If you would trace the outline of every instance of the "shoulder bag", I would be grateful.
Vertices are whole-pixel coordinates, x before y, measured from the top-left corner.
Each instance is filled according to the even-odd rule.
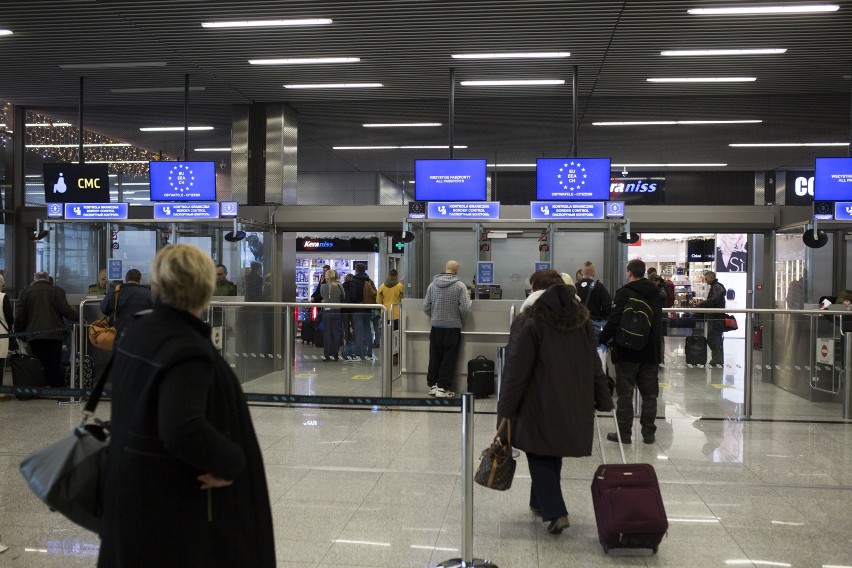
[[[478,484],[491,489],[502,491],[510,489],[516,467],[516,462],[512,455],[511,430],[510,420],[503,418],[497,430],[494,441],[482,454],[480,463],[474,476],[474,481]],[[507,438],[509,443],[500,443],[500,434],[505,426],[508,430]]]
[[[103,316],[90,324],[88,331],[88,337],[93,346],[105,350],[112,350],[113,348],[117,333],[115,326],[111,325],[107,316]],[[118,298],[121,285],[117,283],[115,286],[113,318],[116,316]]]
[[[31,454],[20,465],[20,470],[34,494],[53,510],[58,512],[73,522],[93,532],[99,532],[102,513],[103,493],[109,446],[109,423],[94,417],[94,413],[101,396],[112,367],[111,359],[85,406],[81,423],[62,439]]]
[[[738,329],[738,324],[736,319],[734,315],[728,314],[723,314],[723,332],[734,331]]]

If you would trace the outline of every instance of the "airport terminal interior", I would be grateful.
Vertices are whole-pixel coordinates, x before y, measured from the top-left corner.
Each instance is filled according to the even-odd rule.
[[[274,524],[275,562],[281,568],[388,566],[537,568],[566,566],[783,567],[852,568],[852,316],[843,300],[852,285],[852,63],[852,1],[565,0],[207,1],[70,0],[63,2],[9,0],[0,5],[0,270],[13,308],[37,271],[51,275],[83,322],[67,326],[62,353],[67,388],[27,391],[9,356],[0,377],[0,567],[95,567],[100,537],[51,511],[30,490],[18,467],[28,455],[68,434],[112,355],[88,339],[106,290],[136,268],[147,285],[153,257],[168,244],[193,244],[214,259],[224,279],[201,318],[211,327],[211,343],[235,373],[245,394],[263,456]],[[521,451],[511,490],[497,491],[472,484],[470,472],[494,437],[509,334],[531,290],[530,274],[548,267],[571,276],[592,265],[591,282],[614,295],[634,258],[657,272],[667,289],[654,441],[646,444],[639,430],[639,395],[631,443],[622,445],[626,462],[652,464],[658,478],[669,528],[657,550],[602,548],[590,488],[597,466],[622,462],[610,413],[597,416],[600,432],[587,457],[565,459],[560,478],[571,525],[558,535],[529,508],[530,470]],[[430,396],[426,378],[432,325],[422,306],[429,285],[449,260],[460,262],[459,276],[472,300],[448,397]],[[399,304],[370,307],[367,350],[355,348],[362,329],[344,319],[343,340],[329,358],[327,316],[316,296],[327,266],[345,280],[360,264],[378,288],[396,270],[405,293]],[[707,331],[708,270],[725,286],[723,353],[702,349]],[[467,398],[468,364],[481,356],[494,363],[493,393]],[[616,376],[610,356],[598,349],[608,375]],[[108,396],[96,415],[110,416]]]

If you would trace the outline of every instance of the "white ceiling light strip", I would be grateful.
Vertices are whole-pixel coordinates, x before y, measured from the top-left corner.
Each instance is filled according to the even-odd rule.
[[[785,48],[758,48],[754,49],[717,49],[695,50],[668,50],[660,52],[662,56],[735,56],[760,55],[765,55],[784,54],[788,50]]]
[[[745,119],[743,120],[672,120],[650,121],[623,121],[601,122],[593,122],[593,126],[637,126],[660,125],[704,125],[727,124],[756,124],[764,122],[759,119]]]
[[[491,59],[530,59],[553,58],[566,58],[571,56],[570,52],[520,52],[516,53],[490,53],[468,54],[453,54],[450,58],[457,59],[470,59],[474,60]]]
[[[220,28],[241,28],[264,27],[280,27],[307,26],[328,25],[332,23],[332,19],[322,18],[314,18],[312,19],[295,19],[273,20],[235,21],[209,22],[204,22],[200,25],[204,28],[209,28],[213,29]]]
[[[146,132],[171,132],[175,131],[182,132],[186,129],[182,126],[169,126],[167,127],[141,127],[139,131]],[[212,126],[189,126],[187,129],[190,131],[205,131],[212,130],[215,128]]]
[[[437,127],[442,126],[442,123],[436,122],[425,122],[421,123],[364,123],[362,126],[366,128],[403,128],[426,127]]]
[[[323,58],[290,58],[268,59],[254,59],[247,61],[252,65],[298,65],[321,64],[351,63],[360,62],[360,57],[325,57]]]
[[[674,77],[672,78],[648,78],[646,81],[656,83],[718,83],[741,82],[752,82],[756,81],[756,77]]]
[[[790,142],[788,143],[733,143],[729,144],[730,147],[749,148],[776,147],[844,147],[850,144],[847,142],[818,142],[808,143]]]
[[[386,145],[388,146],[334,146],[333,150],[431,150],[448,149],[449,145],[420,145],[398,146]],[[461,145],[454,145],[453,149],[467,149],[469,146]]]
[[[758,15],[781,14],[791,14],[814,13],[834,12],[840,9],[838,4],[823,4],[821,5],[787,5],[765,6],[736,6],[712,8],[701,8],[689,9],[688,13],[692,15]]]
[[[544,79],[534,79],[532,80],[480,80],[462,81],[459,83],[463,86],[527,86],[550,85],[562,85],[566,82],[564,80]]]
[[[383,83],[329,83],[327,84],[285,84],[283,88],[290,89],[336,89],[359,88],[378,88],[383,87]]]

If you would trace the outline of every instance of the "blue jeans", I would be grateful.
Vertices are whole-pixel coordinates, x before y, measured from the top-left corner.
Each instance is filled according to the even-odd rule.
[[[372,331],[370,319],[371,315],[368,310],[366,313],[362,312],[351,313],[354,328],[355,340],[358,346],[357,355],[363,357],[372,357]]]

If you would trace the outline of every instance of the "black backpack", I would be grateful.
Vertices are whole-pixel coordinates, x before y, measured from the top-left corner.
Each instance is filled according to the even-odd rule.
[[[615,338],[615,343],[619,346],[634,350],[641,350],[647,345],[651,337],[651,331],[653,319],[653,311],[650,305],[640,297],[632,296],[628,298],[620,319]]]

